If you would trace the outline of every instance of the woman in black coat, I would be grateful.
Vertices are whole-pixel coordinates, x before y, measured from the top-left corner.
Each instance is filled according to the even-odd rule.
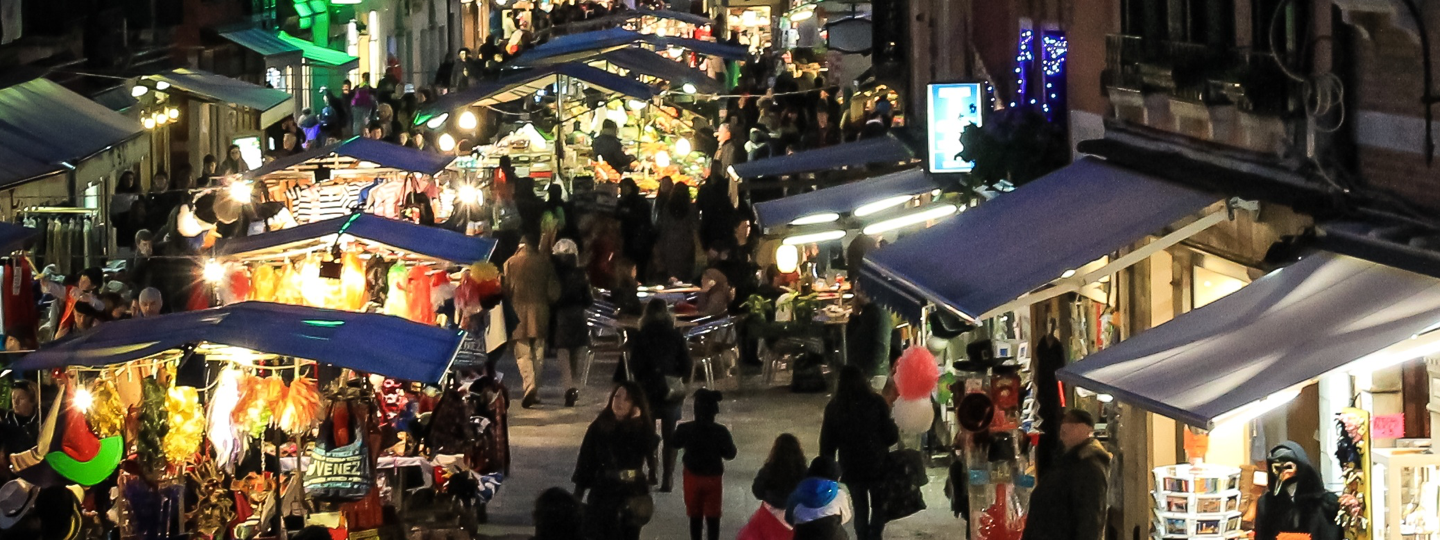
[[[631,341],[630,367],[633,379],[641,385],[653,405],[656,418],[661,421],[661,437],[664,444],[663,478],[661,492],[670,492],[677,453],[671,441],[684,404],[684,391],[680,392],[678,399],[670,400],[668,378],[678,378],[687,383],[694,368],[685,337],[676,327],[667,305],[662,300],[652,299],[646,306],[639,330]],[[655,465],[653,456],[650,465],[650,483],[657,483]]]
[[[883,468],[890,446],[899,441],[898,428],[892,419],[890,408],[886,400],[871,389],[868,378],[855,365],[847,365],[841,371],[835,395],[826,407],[821,433],[821,457],[834,458],[838,452],[838,461],[842,470],[841,480],[849,489],[854,506],[855,526],[858,540],[881,539],[885,523],[879,495],[885,472]]]
[[[585,528],[588,538],[595,540],[639,540],[641,529],[653,513],[653,504],[642,471],[648,457],[652,455],[659,441],[656,435],[644,391],[635,382],[624,382],[613,391],[606,408],[589,427],[582,442],[573,478],[578,498],[583,498],[588,493]]]

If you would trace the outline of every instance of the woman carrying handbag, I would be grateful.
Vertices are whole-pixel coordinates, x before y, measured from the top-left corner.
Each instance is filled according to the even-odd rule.
[[[632,377],[643,388],[657,418],[661,423],[661,439],[664,445],[663,456],[663,479],[657,479],[655,457],[650,458],[650,485],[660,484],[660,491],[668,493],[673,490],[673,476],[678,450],[671,445],[676,425],[680,419],[687,391],[687,384],[694,366],[684,334],[678,329],[666,303],[658,299],[652,299],[646,306],[640,322],[640,329],[632,340],[630,357]]]
[[[659,442],[644,391],[636,382],[623,382],[613,391],[606,408],[589,427],[582,442],[573,478],[577,497],[587,500],[585,531],[592,540],[639,540],[641,528],[653,517],[654,506],[643,471],[647,458],[653,454]]]

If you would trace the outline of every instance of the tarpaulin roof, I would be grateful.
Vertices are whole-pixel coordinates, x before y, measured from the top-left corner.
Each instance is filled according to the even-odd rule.
[[[242,302],[223,307],[106,323],[73,337],[50,344],[16,362],[11,369],[26,371],[80,366],[98,367],[142,359],[164,352],[203,343],[231,346],[263,353],[300,358],[404,380],[434,383],[442,378],[457,353],[465,336],[464,332],[447,330],[387,315],[351,312],[263,302]]]
[[[46,79],[38,78],[0,89],[0,148],[23,157],[15,160],[0,162],[0,186],[6,186],[54,173],[143,134],[145,128],[136,120],[128,118]]]
[[[300,49],[305,60],[325,67],[336,68],[343,70],[354,69],[358,67],[359,59],[344,52],[324,47],[308,41],[290,35],[282,31],[277,34],[279,39]]]
[[[302,49],[295,45],[282,39],[274,33],[260,28],[249,27],[219,32],[221,36],[239,45],[266,57],[285,54],[303,55]]]
[[[466,90],[447,94],[424,108],[416,117],[416,124],[422,124],[430,118],[464,107],[502,104],[527,97],[556,82],[555,77],[562,75],[582,82],[590,87],[610,93],[646,100],[654,96],[655,92],[650,86],[633,79],[624,77],[582,64],[559,64],[513,73],[495,81],[482,82]]]
[[[8,251],[21,248],[27,240],[39,234],[37,229],[6,223],[0,223],[0,250]]]
[[[756,204],[755,209],[759,226],[768,229],[786,225],[799,218],[811,215],[829,213],[843,214],[852,212],[866,204],[904,195],[915,195],[934,190],[938,187],[924,170],[918,168],[884,175]]]
[[[670,82],[672,91],[680,90],[685,83],[693,84],[697,93],[706,94],[717,94],[724,91],[724,84],[701,71],[691,68],[655,52],[637,48],[623,48],[593,56],[585,60],[589,65],[594,66],[607,62],[628,71],[633,75],[638,74],[654,77]]]
[[[643,34],[622,28],[607,29],[560,36],[524,52],[514,60],[514,65],[529,66],[560,64],[582,59],[598,52],[606,52],[626,47],[638,43],[644,43],[656,47],[680,47],[705,55],[714,55],[730,60],[744,60],[748,52],[746,47],[687,38],[658,36],[651,34]]]
[[[1112,394],[1120,400],[1201,428],[1213,428],[1215,419],[1433,329],[1440,320],[1440,280],[1344,255],[1321,252],[1267,275],[1229,295],[1060,369],[1061,380],[1095,391]]]
[[[378,169],[385,168],[432,175],[442,170],[456,158],[451,155],[433,153],[376,140],[354,137],[343,142],[310,150],[275,160],[245,174],[246,178],[258,178],[294,167],[314,162],[318,162],[337,157],[376,165]]]
[[[181,68],[145,77],[149,80],[166,82],[172,87],[208,100],[248,107],[262,113],[261,126],[268,126],[293,112],[293,99],[291,95],[283,91],[272,89],[203,71]]]
[[[906,162],[914,159],[914,153],[907,145],[891,135],[879,137],[810,150],[733,165],[734,174],[743,179],[779,176],[873,164]]]
[[[337,234],[344,234],[366,243],[377,245],[396,251],[412,253],[423,257],[456,264],[466,264],[488,260],[495,248],[496,240],[489,238],[468,236],[449,230],[366,214],[353,214],[252,236],[222,240],[216,247],[217,254],[226,259],[255,259],[304,248],[323,248],[333,243]]]
[[[1103,256],[1200,211],[1221,199],[1087,157],[928,229],[914,233],[867,255],[860,273],[863,286],[904,290],[913,298],[922,298],[971,321],[986,313]],[[916,306],[904,306],[908,312],[919,311]]]

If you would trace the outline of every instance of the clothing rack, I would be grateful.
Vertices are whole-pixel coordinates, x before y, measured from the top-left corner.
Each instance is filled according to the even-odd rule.
[[[105,259],[110,247],[110,234],[108,225],[99,209],[68,207],[31,206],[23,209],[15,214],[14,221],[18,223],[27,223],[33,221],[40,233],[34,246],[33,257],[41,267],[53,264],[65,275],[77,273],[89,266],[96,266]]]

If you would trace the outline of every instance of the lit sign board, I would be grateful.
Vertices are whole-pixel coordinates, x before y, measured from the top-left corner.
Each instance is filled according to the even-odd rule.
[[[928,168],[931,173],[959,173],[968,172],[973,168],[973,164],[960,158],[959,154],[964,148],[960,140],[964,129],[971,124],[982,126],[982,115],[985,98],[980,83],[928,84],[927,128]]]

